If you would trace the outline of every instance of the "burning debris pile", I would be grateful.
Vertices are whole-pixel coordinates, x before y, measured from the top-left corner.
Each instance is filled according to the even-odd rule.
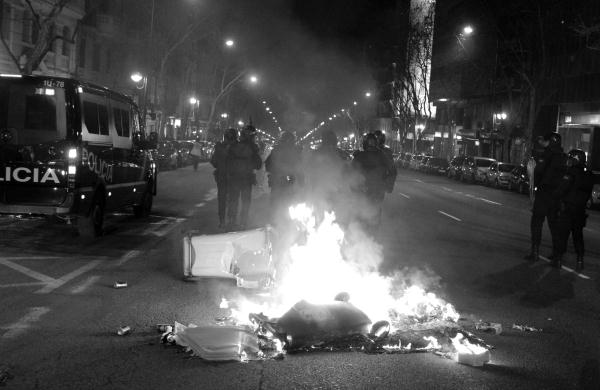
[[[403,275],[383,276],[377,270],[382,258],[379,247],[367,235],[349,227],[347,236],[335,221],[335,215],[326,213],[322,221],[318,223],[310,207],[302,204],[290,208],[290,216],[301,228],[303,240],[289,249],[289,260],[284,264],[279,264],[277,279],[270,293],[271,298],[268,302],[258,303],[247,300],[230,302],[223,298],[220,307],[229,313],[211,326],[198,327],[176,324],[163,334],[163,342],[184,346],[200,357],[211,360],[248,360],[281,358],[286,353],[318,351],[361,351],[367,353],[393,353],[434,352],[462,363],[479,366],[489,361],[491,346],[459,325],[459,315],[453,306],[418,285],[400,282]]]

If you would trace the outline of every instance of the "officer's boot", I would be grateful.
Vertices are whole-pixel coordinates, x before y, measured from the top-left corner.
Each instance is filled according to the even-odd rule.
[[[540,245],[532,244],[530,253],[529,254],[525,256],[525,259],[532,262],[535,262],[539,260],[539,246]]]
[[[563,254],[555,253],[553,258],[551,262],[551,266],[555,268],[560,269],[562,266],[562,262]]]
[[[584,268],[583,255],[577,254],[576,266],[576,270],[577,272],[581,272],[583,269]]]

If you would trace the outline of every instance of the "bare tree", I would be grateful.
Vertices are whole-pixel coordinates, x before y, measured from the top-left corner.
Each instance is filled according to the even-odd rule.
[[[26,53],[21,53],[17,54],[12,52],[6,38],[0,32],[0,39],[2,43],[17,67],[25,74],[30,74],[37,70],[46,55],[56,40],[63,40],[72,44],[75,36],[66,37],[59,34],[55,31],[54,27],[58,18],[65,7],[69,4],[71,0],[55,0],[47,2],[48,4],[41,8],[34,7],[32,0],[24,0],[25,5],[31,14],[33,26],[37,32],[37,39],[33,43],[33,47],[28,49]],[[23,63],[20,62],[20,58],[24,59]]]

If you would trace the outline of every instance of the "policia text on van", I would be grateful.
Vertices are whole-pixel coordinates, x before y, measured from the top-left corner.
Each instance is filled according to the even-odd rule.
[[[105,212],[132,206],[137,217],[149,214],[156,191],[157,172],[149,149],[154,147],[153,142],[145,141],[140,124],[138,107],[128,97],[105,88],[83,83],[70,79],[36,76],[0,75],[0,213],[56,215],[67,220],[76,220],[76,225],[81,235],[101,235]]]

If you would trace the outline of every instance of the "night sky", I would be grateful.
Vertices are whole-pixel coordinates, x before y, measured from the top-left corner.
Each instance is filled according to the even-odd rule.
[[[239,0],[231,2],[221,10],[226,17],[225,32],[237,37],[240,47],[244,47],[247,59],[261,76],[261,95],[272,103],[276,113],[285,126],[298,130],[312,127],[333,112],[349,105],[366,91],[374,89],[373,70],[365,60],[366,45],[376,40],[389,26],[385,24],[396,1],[388,0],[371,1],[367,0],[344,1],[340,0],[271,0],[251,1]]]

